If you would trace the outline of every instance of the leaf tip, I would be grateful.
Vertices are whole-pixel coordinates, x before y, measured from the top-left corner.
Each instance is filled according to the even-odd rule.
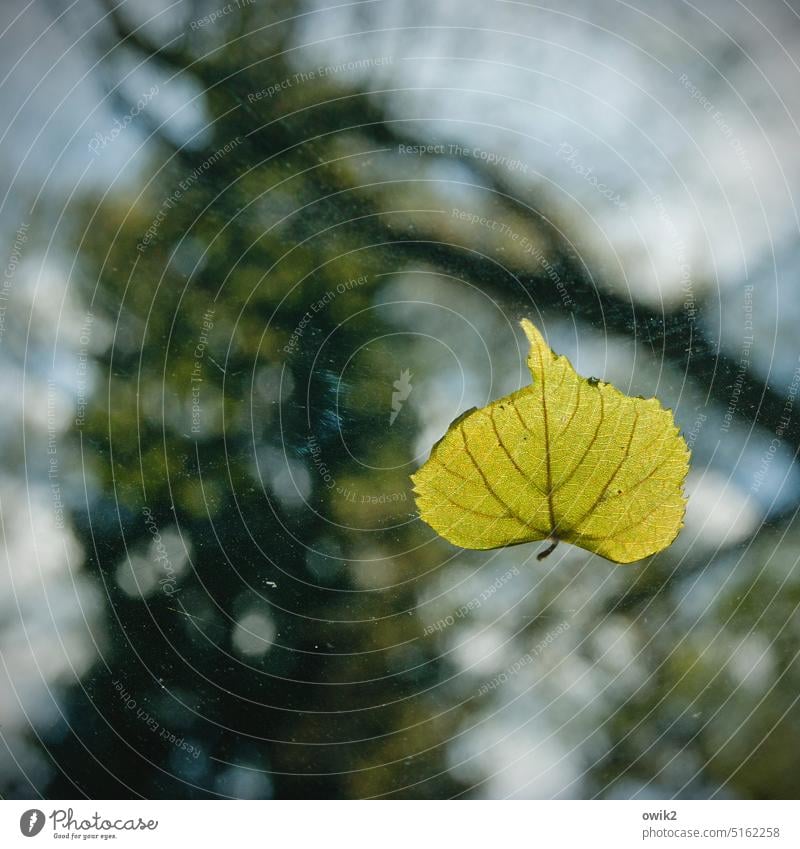
[[[545,341],[541,333],[535,325],[528,318],[523,318],[520,322],[522,328],[530,344],[537,347],[546,346]]]
[[[522,328],[530,344],[530,348],[527,359],[528,366],[535,379],[541,368],[545,367],[549,361],[555,360],[556,356],[547,343],[538,328],[527,318],[523,318],[520,322]]]

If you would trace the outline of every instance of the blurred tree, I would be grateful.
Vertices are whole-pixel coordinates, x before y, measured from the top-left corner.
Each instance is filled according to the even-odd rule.
[[[410,407],[388,428],[393,383],[410,363],[399,361],[393,326],[374,305],[379,278],[396,270],[428,268],[454,280],[473,281],[517,315],[543,311],[636,337],[725,405],[735,379],[742,383],[739,415],[774,428],[784,414],[786,399],[738,370],[683,314],[651,311],[599,287],[544,214],[546,196],[528,197],[508,178],[470,162],[474,192],[494,216],[545,249],[558,280],[569,282],[569,299],[530,253],[442,210],[438,188],[391,152],[413,138],[402,121],[388,120],[376,99],[330,75],[281,86],[296,75],[291,16],[296,3],[244,6],[218,30],[192,30],[162,46],[108,3],[111,42],[199,84],[211,121],[191,144],[179,144],[155,121],[148,144],[155,165],[141,197],[121,188],[101,202],[89,197],[73,225],[85,306],[114,341],[94,362],[99,376],[82,425],[73,435],[88,471],[87,503],[73,514],[94,574],[108,597],[108,634],[94,670],[65,697],[69,728],[44,739],[58,771],[47,795],[107,798],[131,796],[438,797],[481,792],[451,767],[447,741],[491,712],[467,686],[441,687],[459,668],[437,635],[424,637],[416,600],[436,586],[432,573],[446,558],[413,519],[407,464],[417,427]],[[630,620],[653,688],[593,705],[584,739],[602,727],[611,741],[600,756],[586,754],[587,787],[601,795],[612,794],[628,780],[654,781],[688,741],[709,760],[698,794],[727,779],[770,728],[796,725],[797,662],[786,660],[780,699],[740,704],[735,715],[752,725],[738,750],[704,722],[734,688],[707,649],[708,635],[685,634],[686,620],[672,616],[677,582],[709,565],[699,557],[675,570],[679,555],[670,554],[596,595],[558,648],[606,672],[604,630],[592,645],[596,618]],[[731,793],[789,795],[797,789],[779,745],[768,740],[769,755],[732,775]],[[532,599],[516,637],[530,647],[547,635],[567,578],[555,576]],[[767,574],[754,589],[757,611],[768,609],[780,580]],[[565,697],[558,710],[571,720],[586,707]],[[794,416],[783,434],[796,447],[800,433]],[[775,634],[790,659],[796,635]],[[791,611],[795,596],[783,594],[781,615]],[[523,698],[520,709],[525,723],[533,710]]]

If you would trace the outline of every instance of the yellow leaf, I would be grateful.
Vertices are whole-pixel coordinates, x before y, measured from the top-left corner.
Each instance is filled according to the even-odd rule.
[[[452,423],[444,437],[433,447],[429,460],[412,476],[420,515],[443,538],[464,548],[489,549],[548,538],[554,543],[564,540],[619,563],[633,562],[662,550],[674,540],[682,526],[685,509],[682,487],[688,469],[689,451],[670,413],[655,399],[629,398],[609,383],[580,377],[565,356],[555,356],[533,324],[524,319],[522,325],[531,345],[528,362],[534,383],[481,409],[468,411]]]

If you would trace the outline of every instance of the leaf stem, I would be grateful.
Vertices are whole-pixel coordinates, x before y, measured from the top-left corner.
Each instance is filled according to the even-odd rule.
[[[548,557],[555,549],[559,542],[558,538],[550,537],[551,544],[544,550],[537,555],[537,561],[541,561]]]

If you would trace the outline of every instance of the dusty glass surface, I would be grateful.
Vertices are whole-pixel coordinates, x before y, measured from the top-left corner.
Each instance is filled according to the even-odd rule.
[[[0,343],[4,392],[0,569],[0,792],[6,797],[222,797],[739,798],[796,796],[800,622],[797,291],[798,17],[788,4],[759,6],[760,27],[740,4],[629,6],[576,0],[551,9],[522,3],[368,2],[328,9],[322,2],[153,3],[61,5],[3,6],[4,193]],[[692,450],[686,526],[670,549],[624,567],[565,544],[539,563],[540,543],[484,552],[455,549],[418,520],[409,478],[455,417],[528,383],[522,317],[531,318],[579,371],[670,406]]]

